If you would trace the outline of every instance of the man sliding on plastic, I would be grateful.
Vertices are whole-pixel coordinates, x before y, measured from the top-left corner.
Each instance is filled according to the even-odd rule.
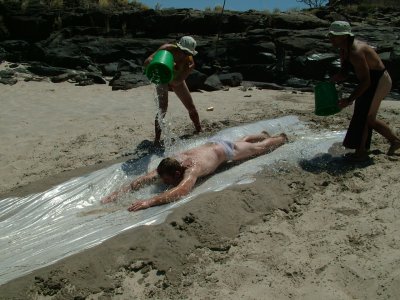
[[[190,193],[198,178],[212,174],[222,163],[229,161],[238,161],[265,154],[270,152],[287,142],[287,136],[283,133],[272,137],[264,130],[261,134],[245,136],[234,142],[213,138],[209,140],[204,144],[199,146],[177,154],[173,157],[164,158],[160,163],[156,169],[143,176],[139,177],[128,185],[102,199],[102,203],[108,203],[114,201],[119,197],[128,192],[139,189],[145,185],[153,182],[156,178],[160,177],[165,184],[173,185],[174,187],[158,195],[146,200],[141,200],[133,203],[128,209],[130,211],[136,211],[154,206],[161,205],[174,201]]]

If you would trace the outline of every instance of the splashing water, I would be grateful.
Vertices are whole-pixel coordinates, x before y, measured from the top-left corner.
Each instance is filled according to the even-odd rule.
[[[177,134],[173,132],[172,128],[172,124],[169,121],[165,114],[162,113],[160,108],[159,105],[159,96],[157,92],[157,86],[154,86],[153,94],[153,98],[156,106],[156,112],[157,120],[158,122],[163,135],[164,135],[164,143],[165,155],[169,155],[176,152],[176,148],[175,145],[180,144],[181,140]]]

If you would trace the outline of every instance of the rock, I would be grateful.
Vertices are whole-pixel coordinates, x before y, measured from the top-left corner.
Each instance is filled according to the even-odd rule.
[[[84,72],[85,76],[90,79],[96,84],[105,84],[108,82],[99,74],[97,74],[93,72]]]
[[[40,65],[41,64],[34,64],[32,65],[27,67],[27,70],[36,75],[43,76],[57,76],[68,72],[68,69],[56,67]]]
[[[0,83],[4,84],[13,85],[17,83],[18,81],[15,77],[14,79],[15,72],[12,70],[1,70],[0,73]]]
[[[286,88],[277,84],[273,83],[264,82],[250,81],[243,81],[242,83],[244,88],[241,90],[246,91],[250,87],[255,87],[261,89],[280,90],[285,90]]]
[[[77,73],[75,72],[67,72],[69,73],[64,73],[56,76],[52,76],[50,79],[52,82],[57,83],[63,82],[71,79],[77,76]]]
[[[110,81],[109,85],[112,86],[112,90],[126,90],[141,86],[150,84],[150,83],[146,76],[142,74],[133,74],[126,72],[120,72]]]
[[[252,11],[244,12],[225,11],[221,14],[189,9],[136,10],[128,7],[123,10],[105,10],[94,8],[73,8],[72,1],[64,4],[72,7],[61,11],[46,8],[38,1],[28,1],[23,12],[15,2],[3,1],[0,8],[0,61],[23,62],[34,62],[30,72],[42,76],[51,76],[54,81],[63,80],[70,75],[57,76],[67,73],[71,70],[97,75],[86,75],[81,84],[92,82],[105,84],[104,76],[114,76],[115,89],[125,89],[149,83],[142,75],[143,69],[143,61],[163,43],[176,41],[182,34],[182,28],[193,35],[198,43],[198,53],[195,57],[196,70],[202,73],[193,72],[186,81],[190,90],[209,89],[214,90],[220,88],[218,82],[210,78],[211,84],[204,85],[208,76],[215,74],[241,73],[243,80],[282,84],[289,78],[294,77],[308,79],[323,80],[326,73],[332,74],[338,70],[337,55],[325,35],[332,20],[346,20],[352,23],[352,28],[357,37],[375,46],[393,79],[393,87],[400,87],[400,71],[397,55],[399,44],[400,29],[394,25],[398,24],[400,15],[396,10],[383,8],[367,11],[349,11],[339,6],[296,12],[272,13]],[[222,84],[229,86],[239,84],[231,79],[218,78]],[[357,80],[353,75],[351,82]]]
[[[270,19],[270,26],[275,28],[290,29],[294,29],[298,30],[301,29],[311,29],[321,27],[329,27],[330,22],[321,19],[315,16],[308,14],[303,13],[283,13],[273,14]]]
[[[275,76],[275,65],[273,64],[240,64],[233,67],[233,70],[242,74],[244,79],[251,81],[270,82],[274,80]]]
[[[207,77],[207,75],[196,70],[193,70],[189,75],[185,81],[190,91],[194,91],[202,89],[204,89],[204,82],[206,81]]]
[[[214,74],[214,75],[209,76],[204,83],[204,90],[209,91],[214,91],[223,89],[223,85],[221,81],[220,80],[218,75]]]
[[[239,86],[243,80],[243,78],[242,74],[238,73],[229,73],[227,74],[220,74],[218,75],[219,79],[223,85],[233,87]]]
[[[13,85],[17,83],[18,81],[17,79],[13,78],[6,78],[0,77],[0,83],[4,84]]]
[[[332,63],[337,59],[337,55],[330,53],[318,53],[307,56],[302,56],[296,57],[289,67],[290,69],[290,73],[295,76],[307,79],[319,79],[323,78],[329,74],[334,73],[337,71]]]
[[[285,85],[288,86],[296,88],[303,88],[310,87],[310,81],[299,78],[293,77],[286,80]]]
[[[118,72],[118,68],[119,64],[118,62],[114,62],[110,63],[103,65],[100,67],[104,76],[114,76]]]

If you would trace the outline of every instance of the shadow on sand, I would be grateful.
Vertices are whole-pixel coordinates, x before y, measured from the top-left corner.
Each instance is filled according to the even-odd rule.
[[[331,175],[339,175],[344,174],[353,170],[367,167],[374,164],[373,158],[369,158],[365,161],[361,162],[352,162],[345,158],[344,154],[349,153],[343,149],[340,143],[334,143],[327,153],[318,154],[311,159],[306,160],[302,160],[298,163],[303,170],[316,174],[326,172]]]

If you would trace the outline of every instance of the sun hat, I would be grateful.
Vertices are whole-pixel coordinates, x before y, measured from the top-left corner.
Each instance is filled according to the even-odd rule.
[[[349,23],[345,21],[333,21],[330,26],[328,35],[331,34],[337,36],[341,36],[345,35],[354,36],[354,35],[351,31],[351,27]]]
[[[193,37],[189,36],[183,36],[179,41],[177,44],[177,48],[178,47],[183,51],[187,52],[193,55],[195,55],[197,54],[197,50],[196,52],[195,48],[197,44]]]

